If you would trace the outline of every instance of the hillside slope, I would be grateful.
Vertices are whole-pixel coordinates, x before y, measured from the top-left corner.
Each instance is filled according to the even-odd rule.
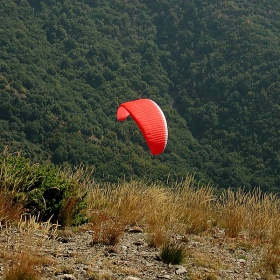
[[[8,0],[1,6],[0,51],[0,123],[2,131],[0,137],[2,149],[7,145],[14,151],[22,150],[23,154],[37,161],[66,165],[78,165],[82,163],[95,165],[95,176],[97,180],[116,181],[120,178],[144,178],[154,180],[178,180],[190,173],[195,174],[198,180],[211,183],[220,188],[244,186],[248,189],[257,186],[270,191],[279,191],[279,112],[279,54],[280,4],[276,1],[210,1],[185,1],[181,0],[165,1],[88,1],[60,1]],[[116,109],[121,102],[142,97],[151,98],[161,106],[168,120],[169,140],[165,153],[158,157],[152,158],[139,131],[134,122],[117,123],[115,117]]]

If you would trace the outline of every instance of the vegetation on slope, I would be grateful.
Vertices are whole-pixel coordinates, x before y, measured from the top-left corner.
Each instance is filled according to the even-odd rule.
[[[86,190],[85,203],[83,209],[79,208],[81,200],[74,199],[71,204],[72,208],[81,210],[87,222],[80,226],[68,227],[81,220],[73,220],[73,211],[63,211],[57,205],[56,197],[51,197],[42,192],[37,192],[36,196],[38,202],[43,199],[48,208],[49,219],[45,220],[44,212],[40,216],[41,207],[35,208],[26,203],[26,199],[19,200],[18,192],[13,191],[15,187],[22,186],[21,198],[35,197],[30,195],[30,189],[24,187],[24,182],[34,182],[31,175],[28,171],[23,173],[27,166],[24,158],[17,155],[6,154],[6,159],[1,161],[0,230],[1,236],[7,234],[8,245],[1,255],[1,263],[7,264],[4,271],[6,279],[23,279],[18,275],[30,275],[28,279],[37,279],[37,273],[43,265],[51,262],[58,266],[59,249],[51,257],[46,256],[45,251],[40,249],[57,237],[69,235],[71,231],[85,231],[91,234],[91,243],[86,246],[93,246],[100,243],[113,249],[122,238],[126,229],[140,227],[147,235],[147,241],[149,245],[159,249],[162,262],[174,264],[182,263],[184,265],[186,261],[194,261],[185,248],[189,238],[193,236],[204,238],[208,236],[216,241],[220,232],[224,232],[226,237],[235,244],[233,248],[243,247],[249,250],[257,245],[260,249],[261,261],[256,263],[256,271],[265,279],[272,279],[273,275],[279,275],[280,261],[279,255],[280,219],[280,201],[277,195],[263,193],[260,189],[250,192],[227,190],[216,196],[212,187],[207,184],[198,189],[192,176],[177,184],[170,184],[168,188],[160,183],[147,183],[139,180],[128,182],[98,184],[90,179],[88,172],[80,167],[73,172],[60,170],[60,183],[55,173],[51,172],[55,189],[65,193],[65,201],[71,192],[73,198],[73,185],[82,193]],[[209,273],[209,269],[204,269],[202,274],[190,279],[204,279]],[[43,180],[51,174],[46,168],[41,175]],[[37,185],[37,190],[45,189],[46,184]],[[214,277],[221,268],[212,268]],[[60,212],[68,213],[68,215],[56,215]],[[48,270],[44,270],[41,274],[42,278]],[[42,166],[29,166],[36,169]],[[207,260],[207,268],[211,261]],[[25,169],[19,169],[20,164]],[[91,255],[93,261],[95,256]],[[13,165],[8,164],[13,161]]]
[[[1,223],[11,222],[17,215],[27,211],[29,215],[36,216],[40,216],[41,220],[45,221],[49,220],[56,221],[63,226],[75,224],[79,224],[86,221],[86,216],[83,210],[86,206],[84,201],[86,193],[81,187],[77,181],[75,173],[71,176],[66,170],[64,171],[53,165],[49,165],[45,166],[36,164],[32,164],[26,159],[19,154],[13,155],[5,151],[0,160],[0,190],[1,198],[0,205],[2,213]],[[7,212],[11,212],[15,214],[5,216]]]
[[[248,191],[259,186],[266,191],[279,191],[279,84],[279,52],[280,4],[274,0],[264,1],[193,1],[174,0],[144,1],[114,1],[110,0],[90,1],[50,0],[46,1],[8,0],[0,7],[1,18],[0,39],[0,103],[1,149],[8,145],[12,151],[22,151],[22,155],[41,163],[69,166],[76,166],[82,163],[95,166],[95,179],[116,182],[121,178],[147,179],[173,182],[194,173],[200,183],[208,182],[220,188],[245,186]],[[167,117],[169,128],[169,142],[164,154],[155,158],[151,157],[136,125],[132,122],[118,124],[114,118],[119,102],[142,97],[152,98],[161,106]]]

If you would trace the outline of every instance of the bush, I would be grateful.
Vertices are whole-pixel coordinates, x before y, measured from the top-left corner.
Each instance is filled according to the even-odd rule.
[[[21,156],[19,153],[15,154],[4,152],[0,160],[0,185],[3,191],[7,193],[12,194],[14,203],[20,203],[32,214],[39,215],[43,221],[51,220],[59,223],[60,225],[65,226],[84,222],[86,218],[82,210],[86,207],[84,199],[86,194],[82,192],[79,183],[72,178],[68,178],[62,170],[56,166],[52,165],[45,165],[31,164],[29,160]]]

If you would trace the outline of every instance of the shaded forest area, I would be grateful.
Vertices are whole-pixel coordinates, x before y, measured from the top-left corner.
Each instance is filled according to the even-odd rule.
[[[237,0],[233,1],[167,0],[148,1],[102,0],[59,0],[6,0],[0,7],[1,26],[0,31],[0,145],[2,151],[7,145],[11,151],[20,151],[35,162],[77,167],[81,163],[95,166],[95,180],[115,182],[121,179],[139,178],[156,181],[173,181],[180,180],[190,174],[194,174],[199,183],[209,183],[218,188],[243,187],[247,190],[260,186],[262,190],[278,192],[280,188],[280,75],[280,2],[276,0]],[[122,102],[143,97],[150,98],[157,102],[166,115],[169,129],[169,140],[165,152],[160,156],[152,157],[139,130],[133,121],[118,123],[115,116],[118,105]]]

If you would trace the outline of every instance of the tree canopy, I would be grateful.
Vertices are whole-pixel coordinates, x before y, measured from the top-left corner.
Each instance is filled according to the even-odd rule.
[[[139,0],[135,1],[117,0],[77,1],[63,0],[6,0],[0,7],[1,22],[0,33],[0,147],[18,151],[35,161],[74,166],[82,163],[95,166],[95,179],[116,181],[122,178],[145,178],[149,180],[180,180],[190,174],[195,174],[198,181],[211,183],[218,188],[244,187],[248,190],[259,186],[266,191],[280,191],[280,76],[280,2],[275,0],[236,0],[232,1],[174,0]],[[117,123],[116,112],[119,103],[138,98],[149,98],[157,102],[166,115],[169,129],[169,140],[165,151],[161,156],[152,157],[138,127],[132,122]]]

